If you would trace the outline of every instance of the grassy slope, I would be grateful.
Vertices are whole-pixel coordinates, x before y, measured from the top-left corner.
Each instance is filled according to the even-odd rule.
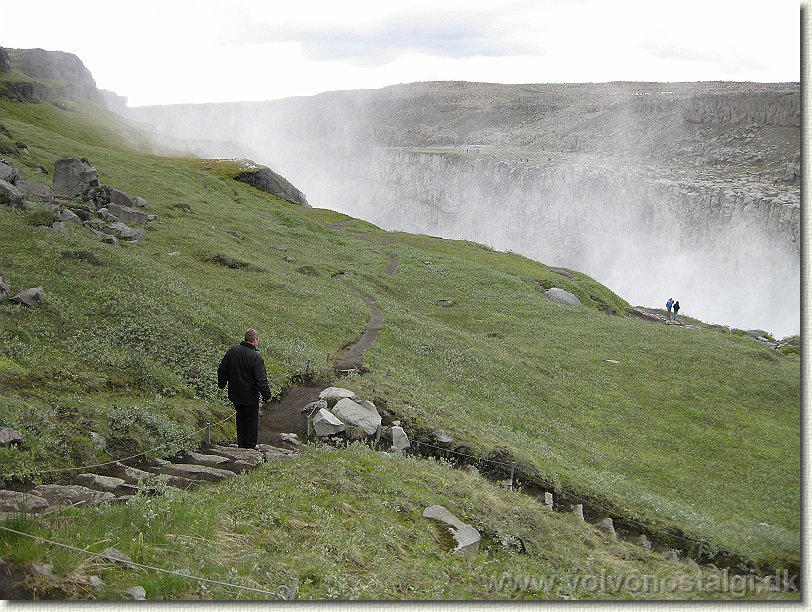
[[[264,331],[263,351],[274,388],[279,390],[312,359],[326,376],[325,357],[356,337],[369,314],[365,306],[329,278],[337,270],[346,270],[351,283],[377,301],[387,318],[379,344],[366,356],[373,373],[345,384],[380,398],[412,428],[444,428],[479,453],[503,447],[551,482],[603,498],[637,517],[679,525],[696,536],[759,560],[799,557],[799,365],[782,361],[750,339],[714,332],[692,332],[604,314],[593,308],[569,308],[547,301],[537,284],[567,287],[589,304],[589,293],[622,311],[626,304],[583,274],[572,281],[524,258],[490,251],[470,243],[386,233],[364,223],[333,231],[324,225],[341,217],[330,212],[301,209],[228,179],[228,164],[137,155],[108,126],[121,123],[110,114],[78,103],[70,113],[46,103],[34,106],[0,101],[0,121],[31,153],[14,161],[26,178],[38,179],[32,169],[68,154],[88,157],[100,171],[101,182],[147,198],[160,219],[142,246],[112,248],[75,229],[67,239],[33,226],[30,214],[0,207],[0,270],[14,289],[42,285],[49,296],[45,305],[31,310],[0,304],[0,421],[23,429],[31,443],[29,452],[0,451],[4,471],[83,462],[96,457],[85,431],[96,430],[112,438],[111,454],[185,435],[202,421],[223,418],[230,410],[213,385],[213,371],[223,350],[250,324]],[[63,257],[78,250],[93,253],[103,265],[95,266]],[[399,256],[402,264],[392,278],[383,275],[388,256]],[[317,268],[319,278],[297,272],[305,264]],[[233,269],[211,262],[215,257],[245,268]],[[438,308],[437,299],[454,299],[454,308]],[[143,138],[131,131],[133,142],[139,146]]]
[[[478,476],[454,470],[447,464],[402,457],[384,457],[359,444],[344,451],[313,448],[294,461],[269,463],[251,474],[189,493],[174,491],[163,497],[138,497],[127,505],[64,513],[62,519],[13,521],[10,527],[47,538],[58,525],[58,539],[98,553],[113,545],[136,562],[266,591],[298,581],[297,599],[641,599],[693,599],[742,597],[784,600],[788,595],[760,589],[755,592],[714,592],[723,579],[718,571],[686,561],[673,561],[630,544],[611,541],[571,515],[555,513],[524,496],[506,491]],[[72,597],[121,599],[128,587],[143,585],[149,599],[269,599],[264,595],[143,570],[126,570],[72,551],[52,548],[48,557],[64,593]],[[484,534],[478,555],[460,559],[446,552],[455,545],[441,526],[421,517],[424,507],[440,503]],[[0,532],[0,546],[9,562],[21,563],[42,562],[42,546],[15,535]],[[56,597],[53,581],[41,579],[32,582],[40,597]],[[88,585],[90,575],[100,575],[105,583],[100,592]],[[647,576],[652,586],[658,581],[666,588],[641,588],[641,576]],[[704,583],[706,592],[689,587]],[[208,503],[197,503],[204,494]]]

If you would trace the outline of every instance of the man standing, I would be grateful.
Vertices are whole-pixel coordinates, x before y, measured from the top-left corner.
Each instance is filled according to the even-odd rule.
[[[245,332],[244,341],[231,347],[226,353],[218,368],[218,385],[221,390],[228,385],[228,398],[234,404],[236,412],[237,441],[240,448],[256,448],[258,433],[258,395],[261,394],[264,402],[270,401],[271,396],[266,369],[262,358],[258,351],[259,335],[256,329],[249,329]]]
[[[667,321],[671,322],[671,317],[672,307],[674,303],[673,298],[669,298],[667,302],[666,301],[667,315]]]

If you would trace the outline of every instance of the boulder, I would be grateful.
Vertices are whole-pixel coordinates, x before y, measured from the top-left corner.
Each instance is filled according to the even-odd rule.
[[[67,209],[78,217],[83,223],[90,220],[92,216],[91,212],[86,209],[82,208],[74,207],[76,208],[71,208]]]
[[[61,195],[74,196],[84,194],[92,188],[98,186],[98,171],[87,162],[74,157],[60,159],[55,162],[53,178],[53,188],[54,192]]]
[[[60,221],[70,223],[81,226],[82,224],[82,220],[76,213],[69,209],[66,209],[60,212],[59,217]]]
[[[583,508],[583,504],[572,504],[570,507],[570,511],[578,517],[582,522],[584,519]]]
[[[305,405],[301,410],[301,412],[309,414],[313,414],[319,410],[328,408],[328,402],[325,400],[316,400],[318,401],[311,402]]]
[[[596,528],[603,533],[609,536],[613,539],[617,539],[617,535],[613,525],[613,521],[610,517],[606,517],[598,523],[596,524]]]
[[[130,568],[134,567],[132,558],[115,548],[109,547],[99,554],[109,560],[120,563],[126,567]]]
[[[580,306],[581,304],[580,300],[573,294],[561,288],[554,287],[544,292],[547,297],[552,300],[562,304],[576,306]]]
[[[407,435],[401,426],[395,426],[391,428],[390,433],[392,440],[392,449],[400,451],[403,451],[410,448],[410,443]]]
[[[101,436],[94,431],[90,431],[90,441],[94,443],[99,450],[104,450],[107,446],[107,440],[104,439],[104,436]]]
[[[333,435],[345,431],[346,427],[343,422],[326,409],[320,409],[314,417],[312,422],[316,436],[321,437]]]
[[[138,211],[134,210],[128,206],[123,206],[111,201],[107,207],[108,211],[126,224],[144,224],[148,222],[151,215]]]
[[[135,205],[135,200],[130,195],[116,189],[110,188],[107,194],[108,198],[108,202],[113,203],[120,207],[129,207]]]
[[[444,507],[438,505],[434,505],[425,509],[422,517],[440,521],[448,527],[451,534],[457,543],[457,545],[452,554],[459,555],[469,555],[474,554],[478,551],[481,538],[479,532],[473,527],[459,520],[448,510]]]
[[[12,184],[19,180],[20,176],[16,168],[9,161],[5,160],[0,160],[0,180],[5,181]]]
[[[444,300],[438,300],[437,304],[442,307],[447,308],[455,305],[455,302],[452,300],[448,300],[442,299]]]
[[[42,287],[37,287],[35,288],[29,288],[23,290],[9,300],[13,303],[33,307],[46,296]]]
[[[382,420],[374,405],[370,402],[364,402],[364,404],[360,404],[348,398],[343,398],[332,409],[333,414],[343,421],[345,424],[362,428],[367,435],[374,435],[378,430],[381,425]]]
[[[446,448],[450,446],[453,442],[453,438],[446,434],[444,430],[440,429],[433,432],[433,436],[437,446],[442,448]]]
[[[142,600],[146,600],[146,592],[144,588],[140,585],[131,588],[126,591],[128,595],[130,595],[133,599],[137,601]]]
[[[16,187],[26,196],[31,196],[48,201],[52,201],[54,197],[54,192],[47,184],[34,181],[29,181],[21,180],[16,183]]]
[[[634,541],[636,544],[649,551],[652,550],[652,544],[649,540],[645,534],[641,534],[636,537]]]
[[[66,236],[68,235],[68,231],[66,227],[64,222],[60,221],[52,223],[50,227],[56,232],[62,235]]]
[[[289,201],[305,207],[309,207],[305,195],[290,183],[286,179],[269,168],[260,165],[257,169],[241,173],[233,178],[236,180],[250,185],[258,189],[272,194]]]
[[[137,196],[134,198],[134,202],[133,205],[140,208],[148,208],[149,204],[147,200],[142,197]]]
[[[116,221],[105,227],[102,231],[107,234],[128,241],[143,240],[146,236],[146,231],[142,228],[135,229],[131,228],[121,221]]]
[[[329,387],[320,392],[319,399],[325,400],[329,403],[334,403],[345,398],[353,399],[356,397],[355,393],[349,390],[337,387]]]
[[[0,490],[0,512],[31,512],[43,509],[48,507],[48,502],[45,498],[29,493],[25,493],[16,491]]]
[[[4,300],[7,298],[10,291],[8,284],[4,280],[2,274],[0,274],[0,301]]]
[[[41,485],[31,490],[32,494],[45,498],[50,505],[62,504],[67,505],[82,503],[89,503],[94,504],[115,499],[115,495],[109,492],[105,492],[97,491],[81,485],[61,485],[52,484],[48,485]]]
[[[19,189],[9,182],[0,179],[0,204],[15,205],[21,204],[24,198],[24,194]]]

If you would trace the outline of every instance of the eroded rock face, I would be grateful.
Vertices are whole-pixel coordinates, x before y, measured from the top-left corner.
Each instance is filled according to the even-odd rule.
[[[0,73],[10,72],[12,69],[11,61],[7,52],[4,48],[0,47]]]

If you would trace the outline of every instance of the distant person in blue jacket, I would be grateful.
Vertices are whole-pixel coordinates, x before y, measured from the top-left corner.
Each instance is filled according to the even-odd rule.
[[[677,322],[678,312],[680,310],[680,306],[679,301],[675,301],[673,304],[673,318],[674,322]]]
[[[671,322],[671,318],[672,308],[674,304],[673,298],[669,298],[667,302],[666,301],[667,315],[667,320]]]

